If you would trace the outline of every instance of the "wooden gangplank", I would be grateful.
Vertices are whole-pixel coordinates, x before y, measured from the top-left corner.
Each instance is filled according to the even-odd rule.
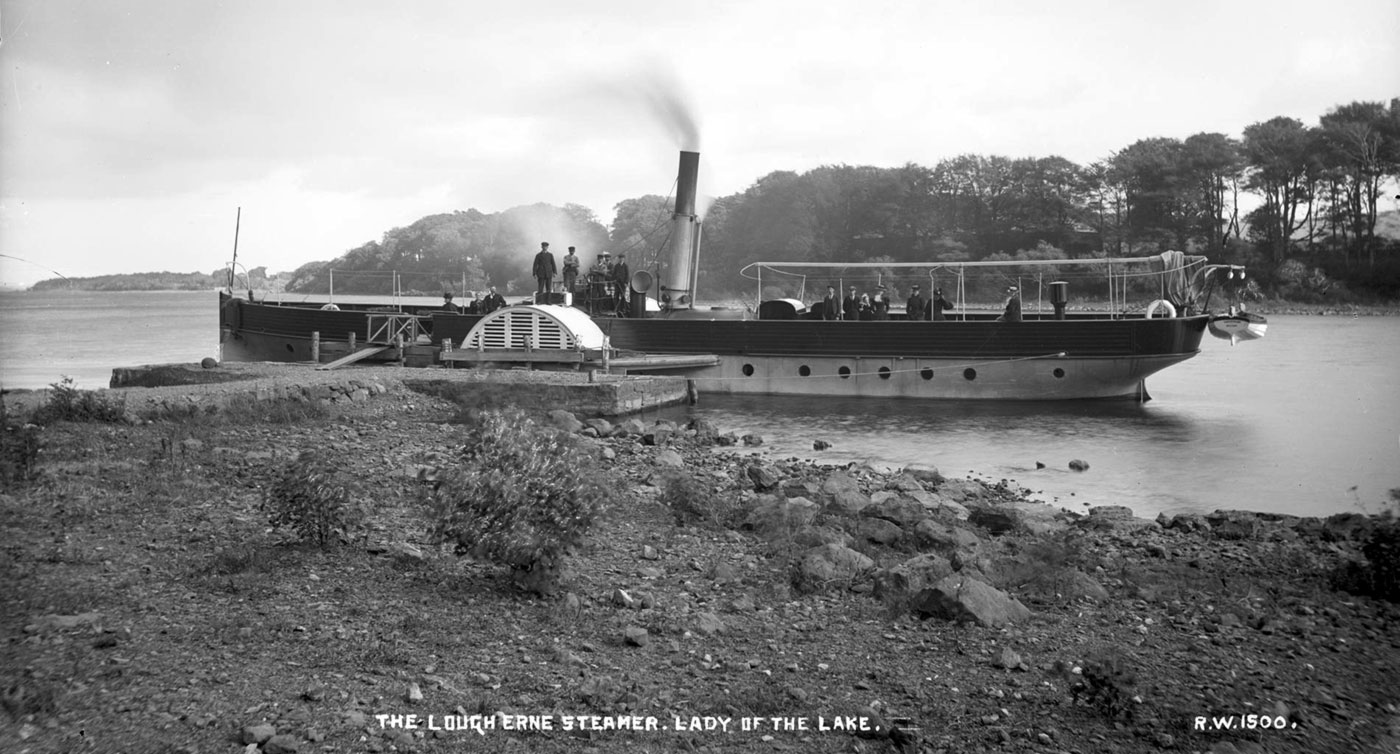
[[[720,364],[720,357],[712,354],[639,354],[641,355],[622,356],[611,359],[608,364],[610,370],[620,370],[626,374],[658,370],[682,369],[714,366]]]
[[[376,355],[393,348],[392,346],[370,346],[358,350],[345,356],[327,363],[316,366],[316,370],[330,370],[357,362]]]
[[[483,363],[541,363],[580,364],[587,361],[586,355],[580,351],[528,349],[486,349],[482,350],[461,349],[440,353],[440,360],[446,362]]]

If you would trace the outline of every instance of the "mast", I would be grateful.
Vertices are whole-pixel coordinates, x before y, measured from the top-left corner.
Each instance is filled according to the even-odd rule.
[[[236,264],[239,230],[241,223],[241,206],[237,208],[234,243],[232,260],[230,264],[228,286],[231,294],[236,273]]]

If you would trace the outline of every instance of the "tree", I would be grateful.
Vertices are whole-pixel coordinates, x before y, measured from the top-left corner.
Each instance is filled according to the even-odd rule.
[[[1136,142],[1113,156],[1110,161],[1125,188],[1126,222],[1130,243],[1141,241],[1160,248],[1170,247],[1185,249],[1191,235],[1195,212],[1193,199],[1194,195],[1185,146],[1180,140],[1160,137]]]
[[[1308,212],[1299,217],[1300,210],[1308,206],[1311,198],[1308,191],[1310,162],[1309,148],[1311,140],[1308,129],[1298,120],[1280,116],[1264,122],[1250,125],[1244,131],[1243,147],[1249,170],[1246,186],[1263,194],[1264,204],[1250,215],[1261,229],[1264,243],[1272,250],[1274,262],[1283,262],[1294,233],[1307,224]]]
[[[1092,164],[1082,173],[1088,215],[1098,234],[1100,241],[1100,252],[1105,256],[1122,256],[1125,241],[1127,200],[1125,186],[1120,172],[1110,161],[1099,161]]]
[[[1244,166],[1240,142],[1220,133],[1199,133],[1187,138],[1184,144],[1184,156],[1189,178],[1196,190],[1198,207],[1197,222],[1201,237],[1206,240],[1207,248],[1219,248],[1224,246],[1226,237],[1233,234],[1238,237],[1240,233],[1238,194]]]
[[[1389,107],[1379,102],[1355,102],[1335,108],[1321,118],[1322,161],[1330,172],[1341,195],[1342,209],[1338,214],[1344,218],[1354,240],[1367,253],[1370,267],[1375,267],[1377,205],[1383,182],[1388,178],[1400,175],[1400,100],[1392,100]]]

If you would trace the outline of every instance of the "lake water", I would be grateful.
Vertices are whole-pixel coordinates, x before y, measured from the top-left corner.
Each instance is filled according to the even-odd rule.
[[[1148,379],[1151,402],[989,403],[702,396],[699,406],[660,412],[675,418],[695,415],[709,419],[723,431],[756,432],[765,437],[764,456],[813,458],[825,463],[868,462],[883,466],[932,465],[947,475],[1013,480],[1046,501],[1078,511],[1089,505],[1129,505],[1139,516],[1233,508],[1317,516],[1351,510],[1380,511],[1400,482],[1400,318],[1279,316],[1272,316],[1266,338],[1237,345],[1207,337],[1200,355]],[[42,388],[68,374],[83,388],[106,387],[112,367],[195,361],[218,353],[216,292],[0,292],[0,385],[9,388]],[[1070,460],[1087,461],[1086,472],[1069,471]],[[833,444],[827,451],[812,450],[817,439]]]

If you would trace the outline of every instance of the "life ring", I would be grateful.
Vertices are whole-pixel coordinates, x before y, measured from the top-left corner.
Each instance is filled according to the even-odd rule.
[[[1148,305],[1144,316],[1148,319],[1154,318],[1159,307],[1165,308],[1167,318],[1174,318],[1178,315],[1175,306],[1170,302],[1164,299],[1159,299],[1153,301]]]
[[[339,307],[333,303],[328,303],[321,307],[321,311],[340,311]]]

